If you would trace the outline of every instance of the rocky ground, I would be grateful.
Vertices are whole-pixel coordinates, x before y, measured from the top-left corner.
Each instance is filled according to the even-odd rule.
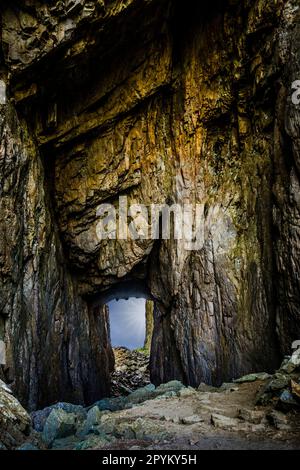
[[[116,397],[128,394],[137,389],[150,384],[150,378],[149,363],[150,357],[146,350],[137,351],[139,350],[131,351],[124,347],[113,348],[115,360],[115,370],[111,377],[111,395]]]
[[[156,387],[150,383],[126,395],[121,395],[104,399],[87,408],[67,403],[59,403],[31,414],[31,426],[29,416],[12,396],[10,391],[4,383],[0,383],[1,431],[0,436],[1,448],[16,448],[24,450],[41,449],[79,450],[98,449],[181,449],[300,449],[300,349],[290,357],[286,357],[280,369],[273,375],[263,373],[251,374],[231,383],[224,383],[219,389],[202,384],[196,389],[185,387],[182,383],[175,381]],[[115,393],[123,387],[132,387],[125,367],[121,388],[115,383]],[[129,362],[133,360],[129,353],[122,349],[118,351],[119,357],[126,355]],[[141,370],[132,363],[131,370]],[[118,376],[114,375],[115,382]]]

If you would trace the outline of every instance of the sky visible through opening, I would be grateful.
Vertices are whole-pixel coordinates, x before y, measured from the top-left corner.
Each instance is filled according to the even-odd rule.
[[[120,300],[118,301],[114,300],[108,303],[110,316],[111,342],[113,347],[124,346],[131,350],[143,347],[145,338],[145,306],[146,300],[138,298],[131,298],[128,300]]]

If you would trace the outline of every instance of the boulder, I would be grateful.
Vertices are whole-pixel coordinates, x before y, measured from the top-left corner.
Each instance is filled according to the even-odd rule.
[[[167,398],[174,397],[181,394],[182,396],[185,392],[190,395],[195,391],[191,388],[187,388],[180,382],[175,380],[167,383],[163,384],[156,388],[153,384],[149,384],[136,390],[131,393],[126,397],[105,398],[95,403],[95,404],[99,409],[101,411],[112,411],[112,412],[130,408],[134,405],[137,405],[144,402],[148,400],[159,398]]]
[[[226,391],[230,392],[234,392],[239,390],[239,387],[234,383],[223,383],[220,388],[219,391],[221,392]]]
[[[288,374],[292,374],[296,369],[297,368],[296,365],[291,362],[290,359],[285,359],[281,365],[279,372],[287,373]]]
[[[142,417],[124,416],[117,413],[111,413],[113,414],[108,414],[101,417],[101,424],[97,426],[97,430],[101,436],[105,435],[107,439],[111,440],[112,438],[123,439],[133,439],[151,441],[168,439],[170,437],[170,433],[164,422],[159,422],[149,417]]]
[[[290,428],[290,426],[288,424],[288,419],[286,416],[286,415],[279,411],[275,410],[274,410],[266,416],[268,420],[276,429],[281,430],[289,430]]]
[[[53,409],[47,419],[43,430],[42,437],[43,440],[47,446],[51,447],[52,443],[57,439],[64,438],[75,434],[77,429],[76,426],[77,419],[75,414],[69,413],[61,409]]]
[[[118,411],[124,409],[125,405],[126,405],[127,399],[126,397],[120,397],[116,398],[105,398],[101,400],[96,402],[93,406],[97,406],[98,407],[100,411],[112,411],[110,412]]]
[[[270,374],[264,373],[264,372],[262,373],[255,373],[246,375],[238,379],[234,380],[234,383],[243,383],[254,382],[258,380],[263,381],[264,381],[270,378],[271,377]]]
[[[204,383],[200,383],[200,384],[197,389],[197,391],[205,393],[214,393],[219,391],[220,390],[216,387],[211,386]]]
[[[289,411],[292,409],[297,408],[300,406],[299,405],[291,393],[288,389],[285,389],[281,394],[278,402],[277,407],[283,410],[284,411]]]
[[[171,391],[168,391],[162,394],[158,394],[155,398],[156,400],[160,400],[172,398],[177,397],[179,392],[177,394],[175,391],[169,390]]]
[[[9,387],[2,381],[0,383],[0,444],[3,449],[11,449],[16,448],[23,444],[28,437],[31,431],[31,420],[29,415],[19,402],[13,395]]]
[[[86,418],[87,412],[83,406],[77,405],[72,404],[64,402],[60,402],[56,404],[48,407],[47,407],[42,410],[32,412],[30,416],[31,416],[33,427],[36,431],[41,432],[43,431],[46,421],[48,417],[53,410],[61,409],[67,413],[75,414],[78,418],[82,420]]]
[[[237,419],[218,414],[212,414],[211,417],[211,423],[214,427],[226,430],[230,430],[236,428],[238,425],[238,421]]]
[[[187,425],[191,425],[203,422],[204,420],[201,416],[197,415],[193,415],[189,416],[182,418],[181,423]]]
[[[245,408],[243,408],[239,410],[238,415],[239,419],[254,424],[260,424],[263,420],[265,416],[265,415],[264,411],[252,410]]]
[[[178,391],[177,396],[182,397],[191,397],[196,395],[197,394],[196,390],[191,387],[187,387],[189,388],[184,388]]]
[[[300,348],[298,348],[292,355],[291,360],[290,358],[290,363],[296,366],[297,368],[300,367]]]
[[[133,392],[127,397],[126,401],[127,403],[138,404],[150,399],[155,398],[156,395],[157,397],[157,390],[153,384],[150,384],[146,386],[141,388],[140,388]]]
[[[106,445],[112,441],[112,439],[110,439],[104,434],[100,434],[102,435],[94,435],[88,436],[85,440],[81,441],[74,446],[75,451],[76,450],[86,450],[100,448],[105,445]]]
[[[269,380],[259,391],[256,398],[256,405],[260,405],[264,406],[273,402],[276,402],[284,390],[288,390],[291,382],[291,377],[287,374],[280,372],[278,372],[271,376]]]
[[[150,419],[140,417],[132,421],[131,420],[127,420],[116,423],[113,434],[117,437],[127,439],[133,439],[149,441],[155,441],[157,440],[162,441],[171,437],[170,433],[163,424],[157,423]]]
[[[163,395],[168,392],[173,392],[177,393],[181,390],[185,388],[187,388],[179,381],[175,380],[167,383],[162,384],[156,388],[155,393],[157,395]]]
[[[297,370],[300,366],[300,349],[298,349],[291,355],[293,356],[286,356],[280,368],[280,372],[291,374]]]
[[[100,411],[98,406],[95,406],[89,410],[87,414],[87,418],[86,419],[77,433],[77,435],[83,437],[87,435],[88,434],[93,433],[94,427],[100,424],[101,420],[102,413]]]
[[[291,379],[288,375],[277,372],[273,377],[268,384],[266,390],[275,392],[284,389],[290,385]]]

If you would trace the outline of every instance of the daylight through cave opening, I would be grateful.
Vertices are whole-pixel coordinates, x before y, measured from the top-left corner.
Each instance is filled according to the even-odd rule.
[[[106,318],[108,327],[108,338],[112,351],[114,360],[114,364],[111,370],[110,383],[111,387],[110,392],[111,396],[116,396],[125,395],[136,389],[144,386],[150,383],[150,363],[151,347],[154,324],[154,301],[143,284],[136,281],[118,285],[106,292],[100,295],[100,307]]]
[[[146,344],[149,344],[149,338],[146,337],[151,333],[147,331],[146,332],[147,302],[153,303],[151,300],[147,301],[143,298],[131,298],[118,300],[117,299],[113,300],[108,303],[110,324],[111,343],[113,348],[120,347],[125,347],[130,350],[142,349],[146,348]]]

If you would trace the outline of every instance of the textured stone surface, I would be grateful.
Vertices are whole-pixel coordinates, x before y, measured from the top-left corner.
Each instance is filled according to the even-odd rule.
[[[232,429],[236,428],[238,424],[238,420],[236,418],[232,418],[218,414],[212,414],[211,418],[211,422],[216,428],[225,429]]]
[[[21,439],[13,444],[19,450],[35,450],[49,448],[56,450],[117,449],[133,449],[133,446],[162,449],[167,445],[177,446],[178,450],[187,449],[180,439],[188,439],[192,447],[198,444],[204,439],[207,445],[220,449],[225,447],[224,436],[231,440],[234,447],[237,436],[244,441],[244,448],[253,448],[249,441],[256,440],[256,449],[265,448],[271,443],[284,446],[284,442],[288,443],[287,447],[299,448],[299,416],[298,407],[289,402],[290,412],[286,407],[285,414],[275,409],[276,401],[259,407],[255,406],[256,396],[261,387],[261,382],[245,383],[235,387],[235,391],[230,391],[223,387],[218,389],[218,393],[210,391],[198,391],[190,387],[185,387],[178,382],[174,381],[159,387],[149,386],[142,388],[123,398],[123,405],[108,411],[102,411],[105,399],[88,408],[66,403],[58,403],[48,415],[49,407],[31,415],[41,414],[39,423],[43,426],[42,433],[32,433],[27,437],[21,432]],[[20,419],[14,422],[14,435],[22,429]],[[17,414],[16,408],[8,407],[6,402],[4,412],[13,411],[15,419]],[[46,424],[42,425],[43,415],[47,415]],[[17,403],[19,418],[22,407]],[[105,401],[113,403],[116,398]],[[37,423],[34,418],[35,429]],[[20,444],[26,437],[26,441]]]
[[[247,375],[235,380],[235,383],[239,383],[254,382],[258,380],[266,380],[271,377],[269,374],[265,373],[259,373],[255,374],[256,373]]]
[[[110,347],[107,319],[108,314],[105,307],[91,308],[78,296],[76,282],[71,277],[63,259],[63,251],[50,207],[49,198],[44,182],[45,173],[38,153],[34,147],[24,122],[20,122],[13,108],[9,105],[1,108],[0,125],[1,129],[0,166],[1,171],[0,204],[2,217],[0,225],[0,284],[1,314],[6,324],[5,338],[7,362],[5,369],[6,378],[12,385],[22,403],[32,409],[38,404],[42,406],[54,402],[59,398],[66,401],[83,402],[96,400],[100,394],[108,393],[109,370],[112,366],[112,352]]]
[[[43,428],[42,438],[46,445],[51,446],[55,439],[59,439],[67,437],[76,434],[76,415],[71,413],[67,413],[61,409],[53,409],[46,421],[44,429]]]
[[[115,369],[111,376],[111,395],[116,397],[126,395],[135,390],[150,384],[149,359],[149,355],[148,351],[131,351],[124,347],[113,349],[115,360]]]
[[[0,381],[0,449],[10,449],[16,447],[24,442],[30,433],[31,421],[30,417],[26,411],[12,394],[8,387]]]
[[[252,0],[217,2],[172,2],[167,0],[67,2],[35,2],[28,0],[13,8],[10,1],[1,2],[3,67],[1,76],[8,84],[9,104],[1,106],[0,189],[0,304],[8,353],[6,373],[21,399],[31,407],[64,399],[75,402],[90,401],[107,393],[109,371],[112,362],[106,313],[103,307],[92,308],[94,296],[123,282],[143,282],[155,300],[151,366],[152,380],[157,384],[174,378],[195,386],[203,382],[218,384],[257,370],[273,371],[279,364],[279,353],[289,353],[292,340],[300,338],[299,303],[299,107],[291,102],[291,85],[299,73],[299,11],[296,0]],[[155,203],[198,202],[205,205],[204,247],[199,251],[189,252],[181,241],[99,241],[96,234],[98,204],[117,201],[125,193],[131,202]]]
[[[32,425],[35,431],[42,432],[43,430],[47,419],[53,410],[62,410],[67,413],[75,414],[80,421],[86,418],[87,412],[83,407],[79,405],[75,405],[67,403],[58,403],[50,407],[47,407],[41,410],[35,411],[31,413]]]

